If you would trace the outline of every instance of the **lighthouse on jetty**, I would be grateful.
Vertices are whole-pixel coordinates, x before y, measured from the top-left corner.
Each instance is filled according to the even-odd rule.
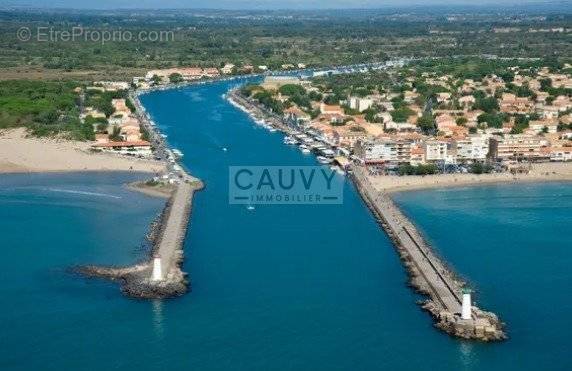
[[[161,262],[161,258],[159,255],[155,255],[153,261],[153,267],[151,280],[154,281],[159,281],[163,280],[162,267]]]
[[[471,290],[465,287],[462,291],[462,305],[461,318],[464,320],[469,320],[472,318],[471,315]]]

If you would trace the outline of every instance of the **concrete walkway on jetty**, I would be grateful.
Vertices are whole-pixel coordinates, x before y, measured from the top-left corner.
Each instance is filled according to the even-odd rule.
[[[136,107],[136,113],[143,127],[148,131],[153,147],[155,156],[165,163],[165,167],[169,171],[169,180],[175,180],[175,188],[168,200],[158,221],[152,224],[148,239],[152,246],[152,251],[146,261],[131,266],[118,268],[91,266],[77,268],[76,271],[87,276],[104,278],[119,281],[123,292],[128,296],[147,299],[164,298],[182,295],[188,290],[188,282],[185,274],[181,269],[182,262],[184,257],[183,247],[190,217],[194,192],[203,188],[203,183],[198,179],[191,176],[180,166],[168,160],[173,158],[173,154],[156,128],[150,121],[136,95],[132,94],[130,98]]]
[[[468,339],[474,339],[487,341],[504,340],[506,336],[503,331],[503,326],[496,315],[481,310],[473,305],[470,310],[470,319],[461,319],[462,299],[461,294],[465,284],[454,275],[433,252],[416,228],[394,203],[387,193],[380,192],[373,187],[368,178],[367,170],[357,166],[352,169],[352,176],[357,188],[365,202],[372,211],[384,229],[393,241],[411,277],[411,285],[424,294],[428,295],[430,299],[424,302],[422,307],[430,312],[436,320],[436,326],[452,335]]]
[[[183,257],[183,252],[182,248],[188,224],[193,194],[196,188],[191,182],[181,182],[178,186],[169,202],[166,212],[165,218],[166,220],[156,242],[155,255],[161,257],[161,270],[164,274],[167,281],[174,279],[181,274],[179,264]]]

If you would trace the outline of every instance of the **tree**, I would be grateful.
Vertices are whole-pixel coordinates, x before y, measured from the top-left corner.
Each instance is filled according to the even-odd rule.
[[[285,84],[287,85],[283,85],[279,88],[279,92],[283,95],[289,96],[298,95],[305,95],[306,91],[305,90],[302,86],[295,84]]]
[[[432,115],[431,114],[426,112],[419,119],[417,123],[417,125],[421,130],[424,134],[431,134],[435,132],[436,128],[436,123]]]
[[[490,173],[493,169],[491,165],[489,164],[484,164],[478,162],[472,163],[469,168],[469,171],[472,173],[477,174]]]
[[[157,85],[161,83],[162,79],[157,75],[155,75],[157,74],[153,75],[151,79],[153,83],[153,84]]]
[[[377,116],[378,113],[376,109],[370,107],[363,112],[365,115],[364,117],[367,122],[374,123],[383,123],[383,118]]]
[[[121,132],[121,131],[120,127],[116,126],[114,126],[112,130],[112,132],[109,136],[109,138],[110,140],[115,142],[120,141],[122,141]]]
[[[169,75],[169,78],[170,82],[175,84],[180,83],[184,81],[182,75],[178,73],[173,73]]]
[[[478,123],[487,123],[488,127],[501,128],[502,128],[503,124],[504,118],[502,115],[491,113],[484,113],[480,115],[477,118]]]
[[[484,98],[479,98],[476,100],[474,108],[479,109],[487,113],[491,113],[494,111],[499,109],[499,106],[496,98],[492,97],[488,97]]]
[[[518,134],[522,133],[525,129],[529,127],[529,118],[525,115],[520,115],[520,114],[515,117],[515,123],[512,129],[511,130],[511,134]]]
[[[410,116],[416,113],[406,106],[403,106],[403,107],[396,109],[395,110],[391,112],[391,114],[393,121],[398,122],[406,122],[409,117]]]

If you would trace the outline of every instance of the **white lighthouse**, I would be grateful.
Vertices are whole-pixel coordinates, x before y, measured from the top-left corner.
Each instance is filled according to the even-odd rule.
[[[155,255],[153,261],[152,281],[161,281],[163,278],[162,271],[161,258],[159,255]]]
[[[461,317],[463,320],[467,320],[471,319],[471,290],[466,288],[465,287],[462,291],[462,306]]]

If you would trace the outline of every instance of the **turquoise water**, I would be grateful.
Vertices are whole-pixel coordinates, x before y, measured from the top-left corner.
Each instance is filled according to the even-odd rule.
[[[153,370],[162,368],[199,370],[378,369],[437,369],[442,370],[567,369],[570,298],[563,294],[556,303],[544,301],[568,289],[571,253],[566,249],[572,189],[569,185],[506,187],[420,192],[399,195],[399,200],[448,260],[473,282],[483,306],[501,314],[508,324],[511,340],[500,345],[465,343],[433,330],[431,318],[414,304],[420,298],[406,287],[406,276],[391,245],[347,181],[342,205],[258,206],[252,212],[241,205],[228,205],[228,167],[232,165],[314,165],[316,160],[282,144],[282,135],[254,127],[246,115],[226,103],[221,96],[230,86],[229,82],[146,94],[141,100],[174,146],[184,151],[184,164],[207,183],[207,188],[196,195],[186,249],[185,271],[190,273],[192,292],[181,298],[159,302],[134,301],[121,296],[115,284],[81,279],[65,273],[66,266],[81,263],[123,263],[139,259],[145,250],[140,246],[146,226],[160,208],[162,201],[126,192],[121,186],[121,176],[46,176],[33,180],[42,189],[5,188],[2,182],[23,182],[15,176],[1,177],[0,211],[5,259],[16,262],[1,273],[0,294],[3,300],[0,318],[4,328],[0,336],[0,367],[10,369],[122,369]],[[47,191],[46,181],[53,188],[71,187],[82,191],[119,197]],[[488,205],[481,212],[472,210],[475,205]],[[541,237],[538,232],[547,232],[551,237]],[[551,194],[564,195],[556,200]]]

